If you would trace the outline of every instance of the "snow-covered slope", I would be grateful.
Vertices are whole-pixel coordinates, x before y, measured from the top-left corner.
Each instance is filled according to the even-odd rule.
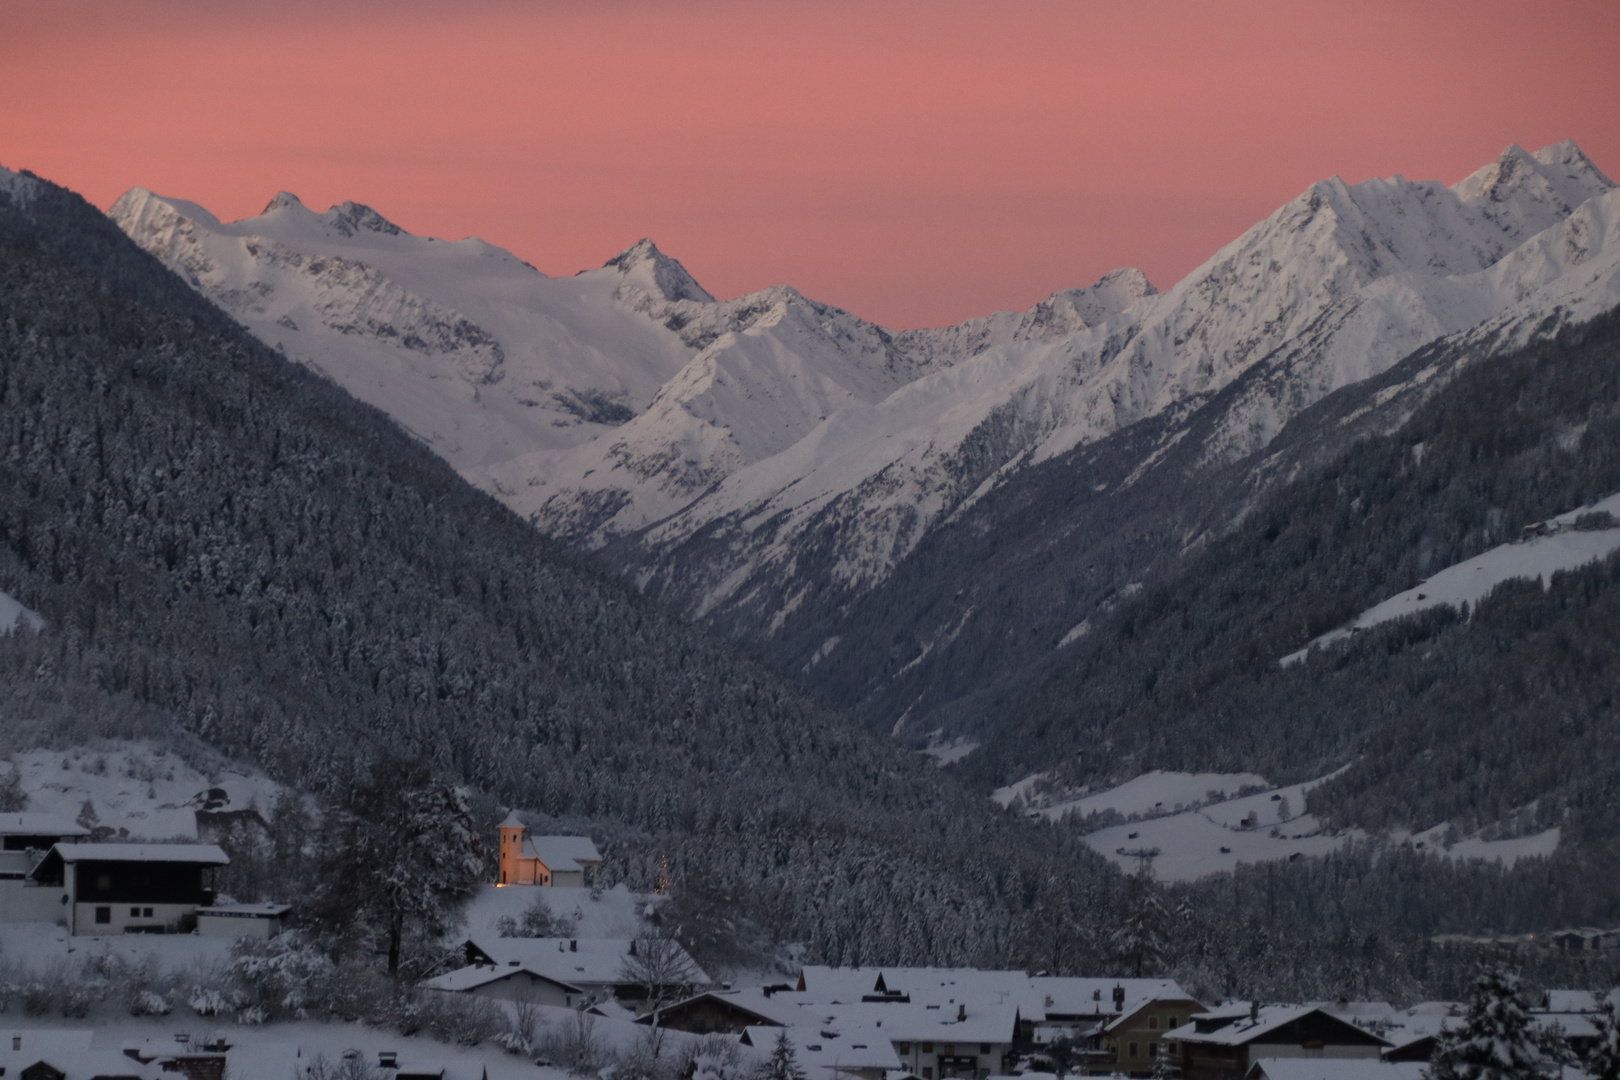
[[[0,633],[8,633],[20,627],[24,627],[38,631],[45,626],[42,616],[28,608],[6,593],[0,591]]]
[[[1090,288],[1060,292],[1026,312],[1000,313],[952,327],[895,334],[782,287],[719,303],[647,241],[578,277],[550,280],[501,250],[474,240],[446,243],[406,235],[368,209],[347,203],[318,215],[279,195],[260,217],[225,226],[197,206],[134,189],[111,212],[124,229],[265,338],[324,371],[422,436],[467,476],[549,531],[583,547],[602,547],[644,587],[695,613],[723,615],[736,633],[773,634],[806,605],[826,610],[881,582],[929,531],[1015,472],[1152,416],[1193,409],[1248,374],[1203,446],[1207,461],[1228,461],[1265,445],[1290,417],[1332,391],[1379,373],[1424,343],[1476,327],[1519,338],[1620,301],[1620,194],[1571,142],[1529,154],[1516,147],[1454,187],[1401,179],[1317,182],[1161,295],[1136,270],[1115,271]]]
[[[1538,580],[1545,586],[1552,574],[1585,566],[1620,550],[1620,528],[1614,524],[1620,511],[1620,492],[1589,506],[1549,519],[1533,534],[1517,542],[1498,546],[1440,571],[1417,586],[1397,594],[1368,609],[1346,625],[1315,638],[1303,648],[1280,659],[1284,666],[1304,660],[1312,649],[1328,647],[1366,629],[1395,619],[1443,606],[1458,608],[1479,603],[1497,586],[1509,580]]]
[[[316,215],[288,193],[278,194],[257,217],[225,225],[197,205],[135,188],[121,197],[108,212],[124,231],[265,340],[333,378],[358,397],[386,411],[475,480],[488,467],[538,450],[566,450],[642,410],[693,353],[680,337],[633,307],[644,298],[708,298],[682,269],[645,240],[599,270],[564,279],[550,279],[509,253],[477,239],[444,242],[407,234],[367,207],[348,202]]]
[[[1202,804],[1205,794],[1187,784],[1204,778],[1154,772],[1092,796],[1085,805],[1070,804],[1067,809],[1079,816],[1104,808],[1141,813],[1145,818],[1099,829],[1085,836],[1087,845],[1128,872],[1146,858],[1151,860],[1156,876],[1165,881],[1188,881],[1231,871],[1243,863],[1253,864],[1327,855],[1368,836],[1357,829],[1332,829],[1304,810],[1308,791],[1336,775],[1275,788],[1256,775],[1212,778],[1229,788],[1264,789],[1247,795]],[[1521,858],[1550,855],[1562,839],[1557,827],[1529,836],[1487,841],[1479,836],[1457,836],[1447,823],[1423,831],[1395,830],[1378,838],[1385,844],[1410,846],[1448,859],[1498,861],[1509,868]],[[1189,809],[1170,808],[1163,799],[1143,807],[1142,795],[1188,796]],[[1029,811],[1052,817],[1049,811]]]

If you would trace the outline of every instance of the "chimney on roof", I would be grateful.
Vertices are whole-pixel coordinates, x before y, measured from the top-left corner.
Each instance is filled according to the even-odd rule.
[[[959,1004],[957,1019],[959,1023],[966,1020],[966,1010],[965,1003]]]
[[[1126,994],[1122,985],[1116,984],[1112,994],[1114,1007],[1116,1011],[1121,1011],[1124,1005]]]
[[[577,952],[577,939],[571,939],[569,942],[569,952]],[[632,955],[634,951],[632,946]]]
[[[1250,1019],[1252,1023],[1258,1020],[1259,1004],[1257,1000],[1253,1000],[1250,1004]]]

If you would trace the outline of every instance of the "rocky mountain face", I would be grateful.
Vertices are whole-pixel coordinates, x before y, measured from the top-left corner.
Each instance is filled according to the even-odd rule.
[[[449,243],[406,235],[368,209],[348,203],[318,215],[279,195],[259,218],[225,225],[195,205],[132,190],[110,212],[123,229],[259,335],[397,418],[461,471],[550,534],[600,553],[646,591],[759,647],[884,726],[924,730],[951,720],[957,696],[928,703],[903,689],[955,640],[1002,641],[1028,636],[1016,604],[970,604],[968,580],[877,653],[839,655],[891,611],[902,570],[931,539],[970,522],[993,558],[1003,524],[976,507],[1027,471],[1102,452],[1118,475],[1096,480],[1069,524],[1084,532],[1121,517],[1124,494],[1173,460],[1184,475],[1227,468],[1264,450],[1295,415],[1337,390],[1364,383],[1423,345],[1490,325],[1497,341],[1522,340],[1615,303],[1614,186],[1569,142],[1529,154],[1515,147],[1453,188],[1395,177],[1350,185],[1336,178],[1314,184],[1163,294],[1136,271],[1116,271],[1089,288],[1060,292],[1026,312],[1000,313],[947,328],[894,333],[782,287],[719,302],[645,240],[597,270],[554,280],[476,239]],[[1045,649],[1085,622],[1093,605],[1137,581],[1129,559],[1042,603],[1065,628]],[[1183,544],[1220,523],[1203,520]]]

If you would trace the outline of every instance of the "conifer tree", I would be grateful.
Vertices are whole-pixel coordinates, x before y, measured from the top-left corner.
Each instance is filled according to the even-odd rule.
[[[1139,978],[1155,974],[1164,964],[1171,918],[1162,898],[1149,861],[1144,859],[1136,872],[1128,879],[1118,922],[1110,940],[1116,967],[1129,976]]]
[[[1560,1074],[1559,1053],[1535,1029],[1521,997],[1520,978],[1498,967],[1484,970],[1476,980],[1464,1023],[1460,1028],[1445,1033],[1438,1042],[1427,1073],[1430,1080],[1555,1080]]]
[[[1583,1063],[1583,1070],[1591,1080],[1620,1080],[1620,1019],[1617,1015],[1613,998],[1606,998],[1599,1012],[1590,1018],[1597,1034],[1596,1043],[1588,1052]]]
[[[806,1080],[806,1075],[802,1067],[798,1063],[795,1050],[784,1029],[779,1035],[769,1058],[762,1065],[755,1080]]]

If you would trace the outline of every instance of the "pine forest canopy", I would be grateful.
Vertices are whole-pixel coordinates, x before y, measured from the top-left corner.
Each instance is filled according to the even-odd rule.
[[[654,609],[625,586],[569,555],[465,482],[382,415],[261,345],[131,243],[95,209],[62,189],[25,181],[24,197],[0,196],[0,494],[0,587],[45,617],[48,630],[0,640],[11,743],[114,731],[177,729],[317,791],[344,788],[382,751],[412,754],[506,802],[601,825],[625,877],[645,885],[662,855],[675,873],[698,866],[753,902],[766,922],[830,960],[964,960],[1012,951],[1032,895],[1058,888],[1077,898],[1117,888],[1117,877],[1081,846],[1021,826],[756,661]]]

